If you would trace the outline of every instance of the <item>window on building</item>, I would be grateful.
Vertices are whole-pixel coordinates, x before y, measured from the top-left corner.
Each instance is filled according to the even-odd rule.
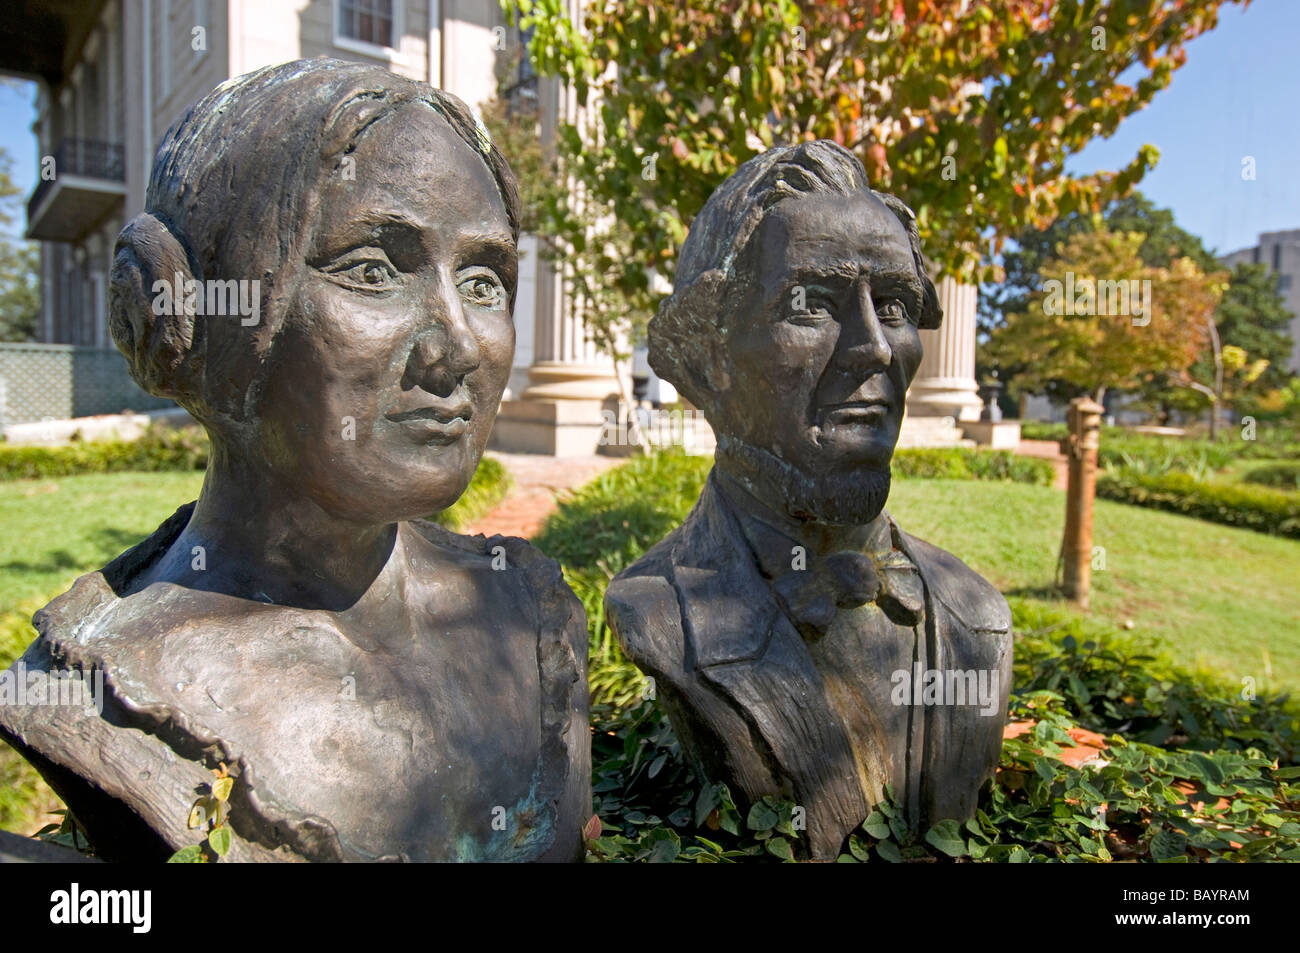
[[[538,78],[532,67],[527,48],[533,36],[533,27],[526,30],[516,29],[510,52],[512,58],[508,80],[503,92],[509,114],[513,116],[520,115],[535,116],[538,106]]]
[[[341,37],[376,46],[391,48],[396,48],[394,0],[339,0],[338,11],[339,20],[337,33]]]
[[[1285,297],[1291,289],[1292,283],[1292,275],[1279,275],[1277,285],[1277,290],[1279,294]]]

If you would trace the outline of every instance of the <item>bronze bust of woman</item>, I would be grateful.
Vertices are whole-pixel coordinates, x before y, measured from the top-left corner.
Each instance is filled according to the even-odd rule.
[[[111,292],[112,333],[139,384],[188,408],[211,436],[212,454],[201,494],[137,546],[77,583],[35,616],[40,635],[20,662],[27,670],[103,672],[104,708],[0,707],[0,733],[39,768],[108,859],[163,857],[203,836],[186,825],[197,792],[223,762],[233,775],[230,860],[576,860],[582,856],[581,827],[591,809],[585,618],[557,565],[517,538],[461,537],[420,519],[450,505],[464,491],[483,453],[512,361],[519,208],[513,174],[464,105],[446,93],[373,67],[322,59],[268,67],[219,86],[170,129],[155,157],[145,208],[118,237]],[[226,311],[237,290],[257,306]]]

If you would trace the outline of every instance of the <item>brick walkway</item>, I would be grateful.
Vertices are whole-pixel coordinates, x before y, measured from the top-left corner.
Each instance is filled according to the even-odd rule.
[[[607,469],[627,461],[618,458],[601,456],[571,457],[554,457],[531,454],[515,454],[490,451],[486,454],[501,462],[513,479],[512,487],[502,503],[463,531],[468,534],[482,533],[488,536],[499,534],[530,538],[556,508],[560,493],[580,487]]]

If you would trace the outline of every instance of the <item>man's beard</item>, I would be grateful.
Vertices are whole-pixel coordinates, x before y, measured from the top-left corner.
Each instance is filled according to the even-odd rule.
[[[726,434],[719,434],[716,457],[719,464],[759,499],[796,520],[808,520],[837,525],[864,525],[872,521],[883,511],[890,491],[891,475],[889,468],[865,467],[846,472],[834,472],[822,475],[808,474],[767,450]]]

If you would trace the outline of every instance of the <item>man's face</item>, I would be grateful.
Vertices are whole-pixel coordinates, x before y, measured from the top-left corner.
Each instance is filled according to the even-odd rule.
[[[847,474],[865,468],[886,469],[899,435],[906,391],[922,359],[917,324],[923,292],[904,227],[885,203],[864,191],[851,196],[810,195],[784,200],[765,216],[737,268],[748,271],[751,281],[728,317],[729,389],[718,400],[719,429],[770,451],[808,476]]]
[[[517,257],[503,201],[485,162],[431,109],[413,104],[376,122],[361,138],[354,152],[356,178],[330,177],[319,192],[320,220],[304,260],[288,263],[278,280],[295,288],[268,360],[267,386],[260,407],[262,452],[286,482],[336,515],[369,524],[418,517],[449,506],[465,488],[485,447],[512,361],[515,337],[510,305],[516,279]]]

